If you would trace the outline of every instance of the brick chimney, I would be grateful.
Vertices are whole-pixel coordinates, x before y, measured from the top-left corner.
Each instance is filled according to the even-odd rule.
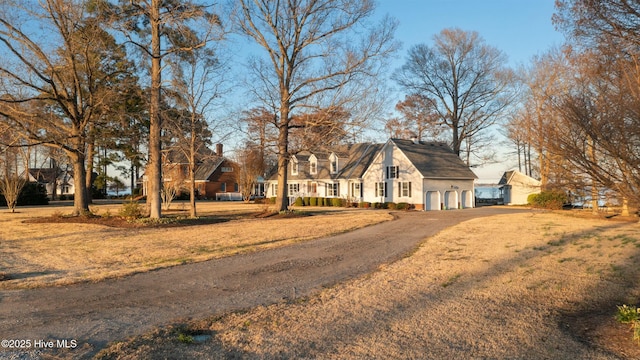
[[[221,143],[217,143],[216,146],[216,154],[221,157],[223,156],[223,144]]]

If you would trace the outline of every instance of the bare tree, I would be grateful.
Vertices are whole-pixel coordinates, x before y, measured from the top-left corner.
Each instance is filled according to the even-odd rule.
[[[8,207],[14,213],[21,190],[28,181],[28,175],[24,176],[20,173],[21,165],[24,172],[27,173],[27,158],[23,148],[20,145],[20,138],[15,135],[7,126],[0,123],[0,168],[2,171],[0,174],[0,196],[4,197]]]
[[[257,183],[258,177],[263,176],[265,170],[264,167],[264,160],[261,153],[260,147],[248,142],[243,148],[238,151],[237,160],[239,170],[238,175],[238,180],[243,198],[244,202],[249,202],[254,189]]]
[[[320,109],[341,107],[350,111],[352,103],[363,99],[374,88],[369,81],[379,72],[382,61],[395,50],[396,45],[393,41],[393,34],[397,24],[387,18],[375,28],[368,28],[368,19],[374,12],[374,2],[370,0],[320,0],[278,1],[240,0],[237,23],[242,32],[257,43],[266,52],[266,60],[255,59],[250,67],[255,78],[253,93],[266,106],[277,111],[276,124],[278,131],[278,196],[276,202],[276,211],[286,210],[288,205],[286,200],[287,168],[290,159],[289,138],[293,116]]]
[[[308,150],[312,148],[331,148],[344,141],[347,136],[347,131],[346,127],[348,122],[351,117],[349,113],[340,108],[329,108],[294,116],[292,116],[290,127],[291,131],[289,148],[291,153],[303,150]]]
[[[5,94],[0,99],[0,113],[6,117],[8,124],[32,145],[41,144],[62,149],[72,162],[75,180],[74,215],[89,214],[86,180],[87,174],[85,166],[87,161],[86,148],[90,130],[121,94],[117,89],[118,78],[124,75],[119,64],[124,57],[124,52],[116,46],[112,37],[107,34],[97,20],[88,15],[85,3],[65,0],[46,0],[42,1],[4,1],[0,8],[0,50],[3,54],[3,60],[0,64],[0,88]],[[47,31],[34,30],[34,21]]]
[[[399,128],[395,130],[405,138],[410,138],[414,137],[418,140],[428,139],[433,140],[438,140],[443,130],[442,123],[438,114],[433,107],[434,101],[421,94],[412,94],[405,97],[403,101],[398,102],[395,107],[402,115],[403,119],[396,124],[388,122],[387,127],[395,126]]]
[[[149,155],[146,175],[149,180],[147,195],[151,218],[161,218],[162,165],[162,147],[161,134],[163,128],[161,114],[162,60],[167,56],[190,52],[206,45],[208,41],[219,38],[217,32],[221,27],[221,22],[218,16],[209,11],[210,6],[198,5],[191,1],[167,0],[147,0],[135,1],[119,0],[117,6],[106,0],[96,2],[96,11],[108,19],[111,24],[127,37],[128,43],[132,44],[150,60],[150,82],[149,123],[150,123],[148,151]]]
[[[424,44],[416,45],[409,50],[408,60],[394,75],[395,80],[410,93],[421,94],[431,102],[431,107],[438,113],[441,123],[451,131],[451,145],[456,154],[460,155],[465,139],[476,137],[482,132],[497,122],[515,98],[510,88],[514,80],[513,72],[506,67],[506,56],[496,48],[486,44],[477,32],[468,32],[455,28],[442,30],[439,34],[434,36],[434,46],[429,46]]]
[[[565,55],[560,49],[554,48],[543,54],[533,58],[530,65],[519,72],[519,77],[523,86],[521,99],[522,105],[516,114],[512,114],[509,119],[510,126],[518,129],[527,142],[527,146],[532,146],[538,159],[537,166],[543,188],[547,188],[551,178],[552,167],[557,160],[554,154],[550,153],[550,138],[558,133],[556,125],[559,121],[557,113],[554,109],[553,102],[558,96],[568,90],[567,84],[564,80],[569,73],[568,66]],[[531,156],[531,152],[527,149],[530,173],[533,166]]]
[[[561,0],[556,2],[557,12],[553,17],[557,27],[569,35],[570,45],[567,51],[575,72],[570,79],[576,90],[567,92],[559,99],[557,108],[569,133],[582,135],[583,143],[564,138],[559,139],[565,153],[573,163],[602,185],[622,195],[624,208],[630,200],[640,204],[640,137],[640,113],[638,106],[640,99],[640,5],[637,1],[615,0],[598,1],[588,0]],[[583,152],[579,151],[581,143]]]
[[[173,61],[173,78],[171,89],[173,105],[177,107],[176,116],[166,116],[167,126],[174,135],[172,147],[183,154],[188,161],[188,174],[190,201],[190,215],[193,219],[197,216],[196,205],[196,192],[195,175],[198,164],[204,160],[203,156],[207,156],[206,147],[210,142],[211,128],[204,116],[209,112],[214,105],[214,101],[226,92],[225,75],[227,67],[214,52],[212,47],[197,49]]]
[[[163,181],[161,193],[162,206],[164,210],[169,210],[171,203],[176,197],[179,193],[180,194],[185,187],[184,185],[185,179],[181,171],[173,171],[171,179]]]
[[[253,144],[258,149],[261,161],[263,171],[267,171],[274,161],[270,161],[277,155],[277,150],[278,130],[276,127],[278,115],[269,111],[265,108],[261,107],[248,110],[243,113],[241,120],[246,126],[246,134],[249,142]]]

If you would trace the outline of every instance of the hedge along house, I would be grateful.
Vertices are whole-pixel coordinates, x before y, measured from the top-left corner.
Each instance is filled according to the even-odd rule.
[[[477,177],[463,161],[445,144],[432,142],[422,142],[414,140],[390,139],[383,147],[379,154],[368,168],[363,177],[364,183],[364,201],[371,202],[380,202],[409,203],[421,210],[437,210],[465,208],[470,208],[474,206],[474,182]]]
[[[474,182],[477,177],[462,160],[445,145],[438,143],[428,143],[409,140],[391,139],[384,144],[356,144],[339,147],[334,152],[301,152],[291,158],[289,169],[289,177],[287,186],[289,201],[293,202],[298,197],[314,197],[343,198],[353,202],[388,202],[413,204],[417,209],[430,210],[465,208],[474,206]],[[274,175],[268,182],[267,196],[276,196],[277,181]]]

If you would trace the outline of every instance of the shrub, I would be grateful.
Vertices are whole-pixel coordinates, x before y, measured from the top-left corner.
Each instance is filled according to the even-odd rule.
[[[343,199],[339,198],[331,198],[332,206],[337,207],[342,207],[343,205]]]
[[[276,197],[270,197],[269,199],[269,203],[271,204],[275,204],[276,202]]]
[[[303,200],[303,205],[306,206],[310,206],[310,197],[304,197]]]
[[[143,212],[142,208],[137,201],[134,201],[123,203],[122,207],[119,212],[119,215],[127,219],[128,220],[132,220],[137,219],[143,217]]]
[[[34,182],[28,182],[22,189],[18,198],[17,204],[21,206],[26,205],[48,205],[49,202],[46,189],[44,185]]]
[[[625,323],[625,324],[640,320],[640,309],[632,306],[623,305],[621,306],[617,306],[616,320],[621,323]]]
[[[388,203],[384,202],[374,202],[372,205],[373,208],[380,209],[387,209],[388,207]]]
[[[617,307],[616,320],[621,323],[626,324],[631,324],[631,328],[633,332],[633,339],[637,341],[640,345],[640,308],[632,306],[623,305]]]
[[[410,204],[403,202],[396,204],[396,209],[399,210],[409,210],[410,208]]]
[[[312,206],[317,206],[318,202],[318,198],[316,197],[311,197],[309,201],[311,207]]]
[[[369,202],[361,202],[358,204],[359,208],[369,208],[371,207],[371,203]]]
[[[386,202],[385,205],[386,207],[385,208],[393,210],[397,209],[397,207],[395,203],[393,202]]]
[[[295,200],[294,205],[297,206],[304,206],[304,203],[302,198],[301,197],[297,197]]]
[[[560,191],[543,191],[538,194],[533,194],[529,195],[527,199],[529,204],[535,207],[540,208],[557,210],[558,209],[562,209],[563,204],[567,203],[567,197],[565,193]]]

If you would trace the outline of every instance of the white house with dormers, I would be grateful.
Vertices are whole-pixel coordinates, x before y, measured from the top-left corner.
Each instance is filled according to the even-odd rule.
[[[287,190],[291,203],[298,197],[339,197],[355,202],[382,202],[409,203],[421,210],[433,210],[467,208],[474,207],[474,181],[477,177],[449,147],[441,143],[422,142],[411,140],[391,139],[383,144],[363,143],[339,146],[332,151],[304,151],[292,156],[289,167]],[[277,176],[273,175],[267,182],[266,197],[277,196]]]

